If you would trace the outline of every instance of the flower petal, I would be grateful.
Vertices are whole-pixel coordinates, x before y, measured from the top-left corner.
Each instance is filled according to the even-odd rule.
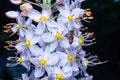
[[[45,42],[51,42],[55,40],[54,36],[49,33],[44,33],[41,35],[41,39]]]
[[[18,16],[18,12],[16,11],[9,11],[5,13],[6,16],[10,18],[16,19]]]

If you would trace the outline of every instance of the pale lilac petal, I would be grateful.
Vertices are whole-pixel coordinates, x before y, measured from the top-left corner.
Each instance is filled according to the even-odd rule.
[[[41,35],[45,30],[45,25],[46,24],[42,23],[39,22],[35,30],[35,32],[37,35]]]
[[[49,33],[44,33],[41,35],[41,39],[45,42],[51,42],[55,40],[54,36]]]
[[[61,44],[60,42],[61,47],[65,48],[69,48],[70,47],[69,40],[65,39],[61,40]]]
[[[18,12],[16,11],[9,11],[5,13],[6,16],[10,18],[16,19],[18,16]]]
[[[45,72],[45,70],[41,67],[42,68],[38,67],[35,67],[34,77],[35,76],[37,78],[43,76],[43,75]]]
[[[10,0],[10,2],[16,5],[18,5],[22,3],[22,1],[20,0]]]
[[[31,52],[34,56],[39,56],[41,52],[42,54],[43,52],[43,50],[36,45],[31,45],[29,48]]]
[[[23,73],[22,76],[22,80],[29,80],[28,74],[27,73]]]

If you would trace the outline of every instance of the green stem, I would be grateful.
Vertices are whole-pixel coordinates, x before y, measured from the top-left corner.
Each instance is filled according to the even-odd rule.
[[[26,0],[24,1],[34,5],[42,8],[43,7],[39,4],[32,2],[28,0]]]

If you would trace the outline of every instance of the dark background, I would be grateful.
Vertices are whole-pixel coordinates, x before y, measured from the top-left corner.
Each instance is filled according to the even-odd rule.
[[[120,4],[120,0],[86,0],[82,5],[83,8],[90,8],[93,14],[92,15],[94,16],[94,20],[90,23],[85,23],[85,26],[87,26],[90,28],[86,31],[94,32],[95,33],[94,36],[96,39],[97,44],[93,45],[89,47],[85,48],[85,50],[91,52],[92,54],[96,54],[98,55],[100,60],[103,61],[108,60],[109,62],[104,64],[88,68],[88,72],[94,76],[94,80],[120,80],[119,78],[120,72],[120,55],[119,44],[120,38],[119,40],[120,24]],[[9,56],[14,55],[13,52],[6,51],[3,47],[5,45],[4,41],[12,39],[8,37],[8,34],[4,33],[2,30],[4,25],[10,22],[15,22],[15,20],[7,18],[4,13],[7,11],[12,10],[18,10],[20,6],[16,6],[10,3],[9,0],[1,0],[0,3],[0,80],[12,80],[12,77],[15,77],[20,76],[21,73],[25,71],[22,67],[18,66],[17,66],[14,68],[9,68],[4,65],[8,62],[6,59]],[[2,79],[3,78],[5,79]]]

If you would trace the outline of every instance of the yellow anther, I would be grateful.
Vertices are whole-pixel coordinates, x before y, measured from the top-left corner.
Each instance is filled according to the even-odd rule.
[[[55,37],[58,41],[62,36],[58,31],[55,36]]]
[[[23,59],[22,61],[22,58],[18,58],[17,61],[17,63],[22,63]]]
[[[83,45],[84,43],[85,42],[81,39],[79,39],[78,42],[79,45]]]
[[[56,74],[56,80],[62,80],[63,75],[59,73],[60,74]]]
[[[90,63],[90,61],[86,60],[86,64],[89,65]]]
[[[26,6],[24,5],[22,5],[21,8],[21,10],[26,11],[28,11]]]
[[[22,27],[20,26],[22,25],[18,24],[17,23],[16,28],[20,29]]]
[[[39,21],[46,22],[47,19],[46,16],[41,16],[40,19],[41,20]]]
[[[80,35],[80,39],[83,39],[84,38],[83,35]]]
[[[71,21],[73,20],[73,17],[72,16],[68,16],[68,21],[72,22]]]
[[[25,44],[28,48],[31,44],[31,42],[30,41],[26,41]]]
[[[68,55],[68,58],[67,56],[68,61],[73,61],[73,56],[72,55]]]
[[[39,61],[41,66],[45,66],[47,63],[48,62],[44,59],[42,59]]]

